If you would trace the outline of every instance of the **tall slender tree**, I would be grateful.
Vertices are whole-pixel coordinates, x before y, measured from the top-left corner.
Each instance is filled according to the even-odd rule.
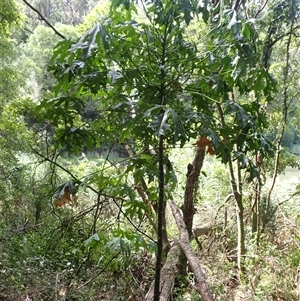
[[[113,1],[109,18],[102,23],[94,26],[75,43],[64,41],[58,44],[54,52],[51,69],[59,82],[55,89],[58,97],[42,102],[41,107],[47,110],[46,119],[58,125],[63,121],[56,134],[57,145],[69,151],[79,151],[84,145],[91,148],[102,142],[107,143],[113,141],[134,145],[134,153],[128,171],[133,172],[140,195],[147,209],[156,211],[157,221],[157,256],[154,300],[159,300],[160,290],[160,270],[169,247],[165,218],[166,199],[172,198],[172,191],[176,182],[173,168],[168,156],[168,149],[178,145],[183,146],[192,139],[198,139],[197,145],[228,164],[232,191],[237,206],[238,234],[238,265],[242,271],[242,260],[245,254],[245,241],[242,169],[246,172],[249,182],[258,177],[258,170],[252,158],[258,151],[266,156],[272,153],[273,147],[261,131],[265,126],[265,114],[261,111],[262,97],[270,101],[275,90],[272,78],[261,63],[261,54],[257,45],[259,38],[255,24],[238,12],[239,3],[229,9],[224,2],[219,8],[219,14],[209,5],[200,5],[190,2],[157,1],[134,4],[129,1]],[[202,15],[202,26],[211,21],[210,32],[205,38],[205,48],[185,40],[184,33],[194,16]],[[91,124],[82,123],[77,127],[76,115],[85,105],[84,100],[87,96],[96,102],[101,116]],[[133,19],[142,10],[146,21],[137,22]],[[191,221],[186,220],[191,235]],[[157,184],[158,190],[150,189]]]

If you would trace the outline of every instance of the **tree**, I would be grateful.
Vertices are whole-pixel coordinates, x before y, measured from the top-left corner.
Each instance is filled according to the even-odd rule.
[[[263,65],[261,52],[257,46],[259,39],[255,23],[239,12],[240,2],[236,2],[233,9],[225,10],[225,6],[216,14],[212,7],[205,5],[199,7],[192,2],[157,1],[134,4],[127,1],[112,2],[110,18],[90,29],[76,43],[61,41],[55,49],[50,68],[58,82],[55,90],[57,97],[43,100],[41,107],[47,114],[42,116],[56,127],[56,147],[75,153],[85,147],[91,148],[101,143],[118,142],[125,146],[132,159],[126,171],[126,176],[119,179],[118,184],[120,188],[112,190],[110,182],[98,194],[113,199],[123,198],[122,206],[131,208],[129,218],[142,211],[157,233],[157,257],[154,299],[158,301],[159,293],[161,262],[170,248],[165,217],[166,200],[173,198],[172,191],[177,183],[174,168],[168,157],[170,148],[183,146],[196,139],[202,162],[207,148],[211,155],[215,155],[228,165],[229,169],[232,194],[237,206],[238,234],[238,267],[242,271],[242,260],[245,254],[244,212],[242,172],[250,182],[259,177],[257,166],[253,159],[258,153],[265,157],[271,155],[273,150],[272,144],[262,133],[266,126],[265,113],[261,110],[265,99],[271,102],[274,89],[274,81]],[[185,39],[184,35],[193,17],[202,15],[201,26],[210,26],[210,32],[205,38],[206,46],[201,48]],[[86,101],[93,99],[100,113],[100,118],[87,125],[81,118],[79,113],[84,107]],[[190,237],[193,214],[190,210],[193,206],[195,190],[193,186],[185,208],[185,219]],[[133,20],[141,9],[147,20],[139,22]],[[188,175],[192,174],[196,164],[188,165]],[[199,163],[198,175],[191,183],[196,187],[201,165]],[[132,175],[135,184],[130,184],[128,175]],[[151,223],[155,211],[157,222]],[[94,182],[92,175],[87,181]]]
[[[267,166],[266,173],[270,172],[272,175],[272,183],[266,196],[261,193],[262,183],[256,183],[254,196],[254,203],[252,208],[255,208],[254,217],[253,221],[258,243],[260,230],[265,232],[269,221],[273,218],[276,211],[272,208],[271,196],[275,186],[276,179],[286,166],[298,166],[297,157],[291,155],[290,151],[282,152],[282,147],[288,147],[291,151],[293,143],[297,144],[297,126],[293,119],[298,113],[296,101],[298,95],[295,89],[296,82],[299,76],[297,71],[291,66],[294,66],[293,59],[295,52],[295,43],[297,43],[297,33],[299,30],[299,15],[297,11],[297,1],[272,1],[269,5],[265,13],[265,17],[260,21],[262,25],[267,27],[263,44],[263,63],[266,68],[271,71],[277,83],[278,89],[274,102],[266,105],[270,127],[266,130],[266,134],[273,140],[276,145],[276,155],[270,171],[269,162],[261,161],[261,172],[264,173],[263,163]]]
[[[16,5],[15,1],[3,0],[0,6],[1,18],[0,33],[3,34],[7,34],[11,33],[12,28],[20,22],[20,15]]]
[[[1,22],[0,27],[0,36],[1,40],[0,45],[1,50],[0,57],[1,62],[0,73],[0,100],[1,106],[13,99],[17,93],[18,89],[18,84],[19,78],[17,73],[12,66],[14,60],[15,44],[12,38],[12,31],[14,27],[20,25],[20,15],[14,1],[5,1],[7,0],[1,2],[0,7]]]
[[[47,67],[50,61],[53,47],[62,39],[54,33],[52,29],[43,25],[38,25],[25,43],[20,43],[18,50],[19,56],[16,60],[19,66],[19,72],[21,73],[22,77],[27,79],[26,81],[25,90],[32,99],[37,102],[40,100],[42,93],[49,92],[55,84],[53,77],[47,70]],[[74,40],[79,36],[77,29],[71,26],[60,24],[56,24],[56,28],[66,36],[69,40]]]

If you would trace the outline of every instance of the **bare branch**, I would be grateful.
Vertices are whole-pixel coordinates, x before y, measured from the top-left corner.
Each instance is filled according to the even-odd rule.
[[[259,14],[263,11],[268,2],[268,0],[265,1],[265,2],[261,7],[256,13],[254,17],[257,18]]]
[[[56,30],[51,24],[40,12],[40,11],[35,8],[29,3],[25,0],[22,1],[27,5],[27,6],[38,14],[42,21],[43,20],[55,33],[56,34],[62,38],[62,39],[66,39],[66,37]]]

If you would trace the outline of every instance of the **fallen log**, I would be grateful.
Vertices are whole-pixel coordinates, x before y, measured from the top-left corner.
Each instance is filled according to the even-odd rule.
[[[169,250],[165,264],[161,270],[160,293],[160,301],[167,301],[172,300],[172,293],[174,285],[175,278],[178,273],[177,266],[179,260],[180,248],[180,247],[177,241],[175,241],[172,245],[170,250]],[[145,297],[145,301],[153,301],[154,295],[154,280]]]
[[[211,293],[208,285],[206,281],[205,276],[198,262],[196,257],[191,248],[189,239],[189,235],[182,217],[181,216],[179,210],[173,201],[169,201],[170,206],[178,227],[180,231],[180,238],[178,241],[174,241],[168,253],[166,261],[161,271],[160,294],[160,301],[168,301],[172,300],[172,296],[175,278],[178,274],[178,265],[180,257],[181,252],[183,251],[195,276],[196,283],[194,286],[195,290],[199,293],[204,301],[214,301],[214,298]],[[144,301],[153,301],[154,293],[154,282],[153,282],[145,297]]]
[[[180,238],[178,242],[186,257],[189,263],[189,265],[194,274],[196,282],[194,286],[195,290],[199,293],[204,301],[214,301],[214,298],[211,293],[203,271],[197,260],[196,256],[193,251],[190,244],[189,238],[189,234],[186,228],[186,226],[178,208],[172,200],[169,200],[169,204],[171,208],[174,218],[178,227],[180,231]]]

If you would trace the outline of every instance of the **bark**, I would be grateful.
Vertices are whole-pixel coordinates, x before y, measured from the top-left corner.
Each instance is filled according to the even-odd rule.
[[[191,238],[193,234],[193,219],[195,210],[194,209],[194,203],[197,190],[198,186],[198,182],[201,169],[202,168],[205,155],[205,149],[197,148],[194,160],[192,164],[188,164],[187,169],[187,179],[185,187],[184,200],[183,207],[182,205],[183,218],[186,225],[189,236]],[[181,253],[178,267],[179,269],[179,273],[182,275],[186,274],[187,270],[187,262],[186,257],[182,251]]]
[[[161,292],[160,291],[161,275],[161,271],[163,256],[163,230],[165,219],[165,215],[164,192],[165,194],[164,187],[164,152],[163,145],[164,139],[162,135],[160,135],[159,140],[159,151],[158,155],[159,161],[158,159],[159,171],[159,197],[158,201],[157,220],[157,243],[156,266],[155,273],[154,292],[154,296],[153,301],[159,301]]]
[[[187,180],[186,182],[184,198],[184,203],[182,208],[183,214],[183,218],[187,228],[190,238],[192,235],[193,220],[194,212],[194,201],[198,186],[198,182],[201,169],[202,168],[205,155],[205,149],[197,148],[193,164],[188,164]]]
[[[183,219],[180,214],[179,210],[175,204],[174,201],[170,200],[169,203],[174,217],[177,225],[180,231],[180,238],[178,242],[184,253],[187,259],[194,274],[196,282],[194,286],[195,290],[199,293],[204,301],[214,301],[214,298],[211,293],[203,271],[197,260],[196,256],[193,251],[190,245],[189,236],[186,226]]]
[[[164,266],[161,270],[160,293],[160,301],[169,301],[171,298],[175,280],[176,275],[178,274],[177,265],[179,260],[180,248],[178,242],[174,242],[168,254],[165,265]],[[145,297],[144,301],[153,301],[154,295],[154,281]]]

